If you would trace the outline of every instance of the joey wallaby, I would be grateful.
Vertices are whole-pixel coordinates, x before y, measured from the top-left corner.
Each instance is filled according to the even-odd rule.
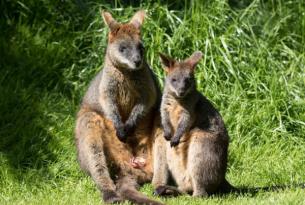
[[[139,185],[151,181],[153,172],[152,167],[152,141],[151,137],[154,124],[155,115],[157,112],[161,96],[154,74],[145,61],[144,56],[144,48],[141,39],[140,29],[145,17],[145,11],[138,11],[128,23],[119,23],[107,12],[101,12],[102,16],[106,24],[109,28],[108,43],[104,63],[104,67],[92,81],[82,101],[80,109],[77,115],[75,134],[79,163],[82,169],[88,173],[93,179],[98,188],[102,192],[103,200],[107,203],[117,203],[125,200],[129,200],[136,204],[141,204],[160,205],[161,203],[150,199],[137,191]]]
[[[219,113],[208,100],[196,90],[194,74],[195,67],[202,57],[202,53],[198,51],[183,61],[178,61],[160,53],[161,60],[166,73],[165,86],[161,104],[161,119],[164,132],[164,136],[159,136],[155,139],[154,152],[154,168],[153,185],[155,189],[155,193],[159,195],[172,194],[191,193],[195,196],[205,196],[220,191],[227,191],[233,187],[225,180],[225,175],[227,167],[227,157],[229,138],[228,134],[221,116]],[[170,173],[178,188],[167,186]]]

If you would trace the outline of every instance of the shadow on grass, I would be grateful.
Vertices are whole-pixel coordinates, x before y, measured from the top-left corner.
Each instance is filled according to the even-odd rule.
[[[51,134],[47,131],[46,122],[41,119],[43,115],[38,108],[39,108],[39,98],[35,94],[31,93],[32,89],[21,88],[17,88],[9,82],[6,86],[1,85],[0,90],[1,95],[0,110],[1,121],[0,124],[0,151],[1,155],[7,158],[9,164],[12,168],[24,171],[29,168],[37,168],[37,169],[45,167],[55,159],[48,145],[51,140],[54,140]],[[0,83],[3,84],[7,82],[3,81]]]
[[[220,196],[224,196],[228,194],[233,194],[237,196],[249,196],[253,197],[260,193],[265,192],[272,192],[283,191],[287,189],[296,189],[298,188],[305,189],[305,183],[294,183],[296,184],[277,185],[268,186],[260,187],[238,187],[232,189],[232,190],[222,193],[218,193],[214,195]]]
[[[50,128],[50,122],[46,114],[58,111],[51,108],[46,108],[46,96],[54,92],[60,102],[62,98],[66,98],[72,101],[72,97],[74,90],[70,82],[67,81],[65,74],[67,67],[71,67],[77,55],[78,50],[72,46],[73,38],[74,37],[66,20],[67,16],[54,14],[54,8],[48,8],[44,4],[38,6],[34,1],[29,1],[29,5],[24,2],[5,1],[0,3],[3,9],[1,14],[0,27],[2,31],[0,38],[0,114],[1,118],[0,123],[0,163],[8,167],[11,172],[16,175],[16,179],[23,180],[29,171],[34,172],[36,177],[40,179],[47,179],[49,176],[48,166],[52,163],[56,162],[57,158],[53,148],[58,144]],[[60,23],[61,16],[63,18]]]
[[[227,185],[227,184],[218,191],[216,193],[208,194],[211,196],[216,196],[223,197],[229,195],[241,196],[254,197],[258,194],[264,192],[272,192],[283,191],[287,189],[294,189],[298,188],[305,189],[305,183],[294,183],[296,184],[282,185],[277,185],[261,187],[232,187],[231,185]],[[165,197],[171,197],[169,198],[175,197],[184,194],[178,189],[173,181],[171,181],[168,185],[160,186],[156,189],[154,191],[154,195]],[[191,195],[192,195],[192,192],[187,193]]]
[[[22,180],[27,171],[37,169],[43,170],[44,175],[39,177],[43,178],[48,175],[47,166],[56,160],[56,158],[52,151],[52,147],[50,147],[50,142],[56,143],[54,138],[48,130],[49,126],[45,111],[41,109],[41,102],[47,91],[51,89],[48,78],[54,81],[60,81],[54,75],[41,68],[40,66],[49,66],[39,62],[44,53],[32,53],[32,48],[26,46],[27,52],[21,47],[14,47],[10,38],[2,38],[1,41],[1,58],[3,58],[0,63],[2,77],[0,77],[0,114],[1,118],[0,125],[0,156],[6,158],[6,164],[10,166],[10,170],[13,170],[12,174],[16,174],[16,178]]]

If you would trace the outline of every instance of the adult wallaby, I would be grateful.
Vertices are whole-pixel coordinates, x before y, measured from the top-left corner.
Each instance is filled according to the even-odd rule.
[[[198,51],[183,61],[178,61],[162,54],[160,55],[166,74],[165,86],[161,104],[161,112],[162,124],[164,131],[164,136],[159,135],[156,139],[154,147],[154,171],[153,184],[155,189],[155,193],[159,195],[172,194],[191,193],[195,196],[205,196],[220,191],[228,191],[231,187],[225,178],[227,166],[227,157],[229,138],[228,134],[221,116],[213,106],[201,93],[196,90],[194,71],[197,64],[202,57],[202,53]],[[170,172],[178,188],[167,186]]]
[[[102,12],[102,16],[106,24],[109,28],[108,43],[104,63],[104,67],[92,81],[82,101],[80,109],[77,115],[77,119],[75,133],[79,164],[84,171],[88,172],[101,192],[103,196],[104,201],[108,203],[116,203],[127,199],[137,204],[162,204],[156,201],[151,200],[137,190],[140,184],[151,181],[153,173],[152,166],[152,140],[151,136],[153,131],[155,116],[157,112],[160,100],[160,92],[154,75],[144,58],[144,48],[141,38],[140,29],[145,17],[145,11],[138,11],[128,23],[123,24],[119,23],[107,12]]]

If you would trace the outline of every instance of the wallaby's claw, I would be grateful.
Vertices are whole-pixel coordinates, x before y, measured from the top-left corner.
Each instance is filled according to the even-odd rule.
[[[168,141],[172,140],[171,139],[171,133],[166,133],[165,131],[164,136],[164,138]]]
[[[172,138],[170,144],[171,147],[175,147],[179,144],[180,140],[180,138]]]
[[[182,192],[181,192],[176,188],[169,186],[164,185],[164,186],[162,185],[160,186],[159,186],[154,190],[153,194],[156,196],[177,196],[182,194]]]
[[[125,132],[126,136],[130,136],[132,133],[133,135],[133,133],[135,130],[135,125],[133,124],[126,123],[124,127]]]
[[[117,136],[120,141],[125,143],[127,140],[127,134],[125,130],[125,127],[124,126],[120,126],[116,128],[116,134]]]
[[[164,186],[159,186],[154,190],[153,195],[157,196],[161,196],[165,194],[166,190],[166,187]]]
[[[112,191],[108,190],[110,191],[103,191],[103,199],[108,205],[108,203],[111,204],[116,204],[124,202],[124,201],[116,192]]]
[[[129,136],[133,133],[135,129],[135,125],[131,124],[128,124],[127,122],[127,124],[116,127],[116,134],[121,142],[122,142],[126,143],[128,136]]]

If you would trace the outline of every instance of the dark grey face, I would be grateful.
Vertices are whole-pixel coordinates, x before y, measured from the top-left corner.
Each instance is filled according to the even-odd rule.
[[[140,69],[143,61],[144,49],[144,47],[141,41],[126,39],[127,40],[123,40],[115,42],[110,45],[109,49],[111,53],[112,61],[117,65],[122,68],[130,69],[131,70],[135,70]]]
[[[195,85],[195,81],[193,72],[192,72],[188,69],[177,69],[168,74],[167,78],[166,79],[166,84],[174,96],[178,98],[184,98],[190,91],[194,89]]]

